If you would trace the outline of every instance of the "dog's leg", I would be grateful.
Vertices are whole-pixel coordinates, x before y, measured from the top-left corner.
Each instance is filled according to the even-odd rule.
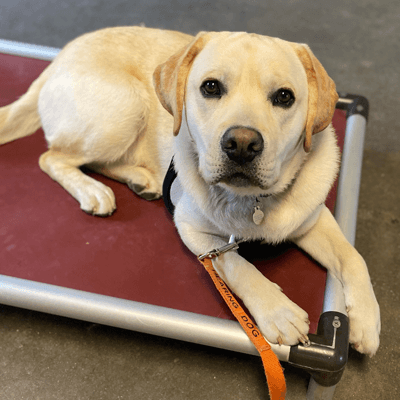
[[[290,345],[294,345],[300,342],[306,342],[309,329],[309,325],[308,314],[286,296],[280,287],[266,278],[250,263],[235,252],[227,252],[213,261],[214,267],[227,284],[244,302],[246,306],[255,319],[258,326],[263,334],[270,343],[276,343]]]
[[[337,277],[343,284],[346,305],[350,322],[350,341],[358,351],[373,356],[379,347],[380,319],[379,307],[373,290],[365,261],[349,242],[347,241],[329,210],[323,206],[317,221],[313,227],[296,239],[292,240]]]
[[[127,183],[128,187],[141,197],[147,200],[155,200],[160,198],[162,194],[161,182],[158,182],[150,170],[145,167],[135,166],[127,164],[121,164],[117,165],[89,165],[88,167],[94,171],[123,183]]]
[[[114,194],[110,188],[84,174],[78,167],[84,165],[85,161],[80,157],[66,154],[50,149],[40,157],[39,164],[42,170],[47,173],[50,177],[56,181],[76,199],[80,204],[82,210],[90,214],[101,216],[107,216],[113,213],[116,207]]]
[[[288,298],[282,291],[280,287],[263,276],[252,264],[248,262],[235,251],[229,251],[213,260],[213,266],[226,283],[243,301],[255,319],[258,326],[263,334],[270,343],[275,343],[291,345],[306,341],[309,328],[308,314]],[[192,252],[198,255],[227,244],[227,239],[223,239],[210,231],[210,222],[201,221],[199,215],[194,212],[190,214],[182,214],[178,206],[175,219],[183,241]]]

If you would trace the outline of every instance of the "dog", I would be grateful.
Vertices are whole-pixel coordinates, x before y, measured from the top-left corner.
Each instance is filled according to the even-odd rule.
[[[350,324],[350,341],[359,352],[373,356],[379,347],[380,313],[364,260],[346,239],[324,202],[337,174],[339,153],[331,120],[338,97],[334,83],[308,46],[265,36],[240,32],[202,32],[194,37],[178,32],[136,27],[118,27],[85,34],[67,45],[19,100],[0,109],[0,144],[29,135],[42,125],[49,148],[39,159],[40,168],[61,185],[78,201],[85,212],[100,216],[111,215],[116,207],[113,191],[103,184],[84,174],[79,167],[83,166],[124,183],[145,200],[160,198],[163,178],[173,156],[181,193],[176,199],[174,221],[183,242],[196,255],[225,245],[230,235],[246,240],[260,240],[270,243],[292,241],[328,269],[342,283]],[[214,259],[213,264],[218,273],[246,305],[268,342],[291,345],[308,340],[309,321],[307,313],[286,297],[279,286],[265,278],[258,270],[235,251],[229,251]]]

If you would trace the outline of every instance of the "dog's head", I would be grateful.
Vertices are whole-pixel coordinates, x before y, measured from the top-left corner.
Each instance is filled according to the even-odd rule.
[[[155,70],[154,79],[156,91],[162,104],[174,117],[174,135],[179,133],[183,118],[189,134],[194,142],[199,161],[199,172],[207,183],[222,185],[239,194],[261,194],[274,193],[282,186],[281,177],[295,155],[304,155],[311,150],[311,136],[322,131],[330,124],[338,97],[334,84],[320,63],[306,45],[287,42],[282,40],[253,34],[224,32],[218,33],[199,33],[192,42]]]

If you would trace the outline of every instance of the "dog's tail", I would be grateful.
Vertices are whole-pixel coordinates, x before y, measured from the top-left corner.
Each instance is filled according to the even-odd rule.
[[[49,75],[48,66],[42,73],[31,85],[26,93],[13,103],[7,106],[0,108],[0,145],[32,134],[41,127],[41,122],[38,110],[38,102],[39,94]]]

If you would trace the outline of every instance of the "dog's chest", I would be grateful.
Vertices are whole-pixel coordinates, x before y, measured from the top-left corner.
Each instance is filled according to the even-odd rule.
[[[272,203],[269,199],[259,199],[259,198],[240,199],[235,201],[229,198],[225,201],[220,203],[214,208],[210,214],[214,224],[216,225],[227,235],[233,234],[238,237],[254,240],[261,240],[281,236],[280,231],[280,227],[274,223],[273,219],[270,218],[270,212],[273,208]]]

